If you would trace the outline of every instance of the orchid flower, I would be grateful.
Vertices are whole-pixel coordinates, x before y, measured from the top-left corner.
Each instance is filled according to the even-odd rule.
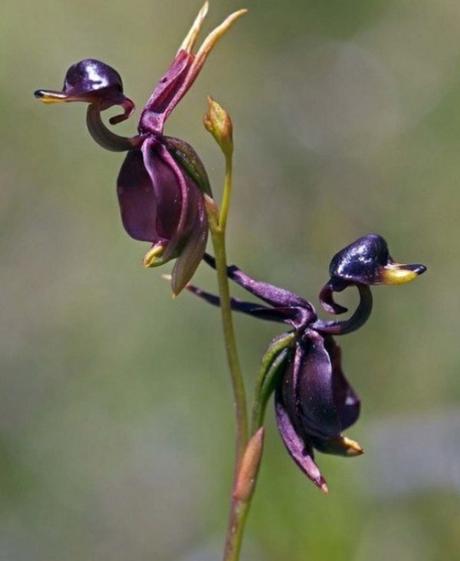
[[[228,277],[249,292],[263,301],[263,304],[231,299],[232,309],[260,319],[284,323],[290,327],[295,336],[294,344],[282,355],[275,385],[275,409],[278,427],[283,441],[291,457],[312,482],[323,491],[327,493],[327,484],[315,461],[314,451],[350,457],[362,454],[363,450],[359,444],[343,435],[344,431],[356,422],[360,413],[360,399],[344,375],[341,362],[341,352],[332,335],[343,335],[359,329],[368,319],[372,310],[372,297],[370,286],[381,284],[398,285],[412,281],[426,270],[425,265],[415,264],[404,265],[393,262],[386,242],[380,235],[368,234],[343,249],[334,256],[329,266],[330,278],[320,293],[320,302],[327,312],[337,315],[348,311],[334,301],[333,294],[353,285],[359,290],[360,300],[355,312],[346,320],[326,321],[319,319],[313,305],[307,300],[287,290],[254,279],[236,267],[231,265],[227,270]],[[190,285],[187,289],[212,305],[220,305],[219,297]],[[214,268],[214,258],[205,254],[205,261]]]
[[[206,170],[193,148],[185,141],[164,135],[165,121],[193,84],[212,50],[223,35],[246,10],[236,11],[209,34],[196,53],[194,49],[208,9],[206,1],[168,69],[155,87],[142,112],[136,136],[129,138],[116,135],[102,122],[101,113],[111,107],[118,105],[122,107],[123,113],[110,119],[112,125],[128,119],[134,109],[134,103],[124,95],[121,77],[111,66],[94,59],[85,59],[71,66],[67,72],[62,91],[37,90],[34,95],[44,103],[76,102],[88,102],[87,126],[94,140],[107,150],[127,152],[118,177],[117,188],[122,221],[127,233],[136,240],[149,242],[153,245],[144,258],[145,267],[155,267],[177,258],[171,281],[173,293],[178,294],[190,280],[201,260],[206,247],[208,232],[208,223],[204,197],[212,195]]]

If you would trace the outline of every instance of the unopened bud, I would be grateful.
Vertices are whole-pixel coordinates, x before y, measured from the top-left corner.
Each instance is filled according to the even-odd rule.
[[[234,499],[239,501],[246,502],[252,494],[261,460],[263,451],[264,435],[264,429],[262,426],[251,438],[249,441],[242,459],[237,478],[235,488],[233,495]]]
[[[208,111],[205,115],[203,120],[205,128],[211,133],[226,157],[232,156],[233,151],[233,127],[231,119],[226,110],[218,103],[210,97],[208,97]]]

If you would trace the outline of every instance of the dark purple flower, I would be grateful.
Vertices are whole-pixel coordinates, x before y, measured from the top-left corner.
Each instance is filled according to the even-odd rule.
[[[207,1],[196,19],[168,70],[158,83],[142,111],[137,136],[127,138],[116,135],[106,127],[101,118],[101,112],[115,105],[123,106],[124,114],[109,119],[113,125],[129,117],[134,108],[133,102],[124,96],[121,78],[117,71],[104,63],[93,59],[86,59],[70,67],[67,73],[62,91],[38,90],[35,94],[42,102],[49,103],[82,101],[88,103],[87,124],[92,137],[105,149],[128,152],[118,177],[117,189],[123,225],[130,236],[137,240],[150,242],[152,247],[145,256],[144,263],[146,267],[155,267],[177,257],[171,283],[174,294],[178,294],[190,280],[201,260],[207,243],[208,225],[204,197],[211,194],[209,182],[204,166],[191,146],[184,141],[164,135],[164,126],[167,118],[192,85],[213,48],[221,37],[245,11],[235,12],[210,34],[195,54],[193,50],[208,9]]]
[[[232,309],[260,319],[284,323],[290,326],[295,336],[295,346],[283,349],[280,366],[275,369],[275,406],[277,422],[282,439],[290,455],[305,474],[323,491],[327,492],[326,482],[315,462],[314,451],[350,457],[360,455],[363,451],[359,444],[344,436],[343,432],[357,421],[360,411],[360,400],[343,373],[340,348],[333,339],[333,335],[343,335],[359,329],[369,318],[372,308],[372,297],[370,286],[378,284],[400,284],[411,281],[427,269],[422,265],[397,265],[390,256],[385,240],[378,235],[370,234],[357,240],[333,256],[329,270],[331,277],[320,293],[321,304],[329,313],[340,314],[347,310],[333,300],[333,293],[341,291],[350,286],[356,286],[359,292],[360,300],[354,313],[346,320],[325,321],[318,318],[315,309],[309,301],[287,290],[254,279],[233,265],[228,268],[228,277],[266,304],[262,304],[232,299]],[[219,305],[219,297],[189,285],[189,290],[210,304]],[[214,259],[205,253],[204,259],[211,266],[215,266]]]

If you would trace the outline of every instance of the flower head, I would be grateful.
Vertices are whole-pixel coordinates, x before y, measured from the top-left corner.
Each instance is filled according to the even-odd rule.
[[[204,167],[193,148],[185,141],[164,135],[164,126],[168,117],[195,81],[211,51],[224,34],[246,10],[241,10],[231,15],[207,37],[195,54],[194,47],[208,10],[208,1],[201,10],[168,69],[155,87],[142,112],[136,137],[128,138],[114,134],[102,121],[101,112],[115,105],[123,106],[124,113],[109,120],[113,125],[129,117],[134,109],[134,103],[124,95],[121,77],[111,66],[94,59],[85,59],[71,66],[67,72],[62,91],[36,90],[36,97],[46,103],[82,101],[88,103],[87,124],[90,133],[97,143],[109,150],[128,152],[118,177],[117,189],[123,225],[130,236],[137,240],[150,242],[152,246],[144,258],[145,267],[161,265],[172,259],[177,259],[172,276],[173,294],[179,293],[190,279],[201,261],[207,243],[208,225],[203,196],[211,194],[208,178]]]
[[[357,421],[361,408],[360,399],[343,373],[341,351],[333,336],[347,334],[360,328],[370,316],[373,301],[370,286],[378,284],[400,284],[411,281],[427,269],[422,265],[403,265],[395,263],[390,255],[386,241],[376,234],[368,234],[339,251],[332,259],[329,270],[330,278],[319,294],[323,309],[333,314],[341,314],[347,310],[333,300],[333,293],[352,285],[358,288],[360,298],[357,308],[348,319],[329,321],[319,319],[313,306],[309,301],[287,290],[252,278],[235,266],[229,266],[227,274],[232,280],[268,305],[232,299],[232,309],[260,319],[285,323],[292,329],[288,334],[274,339],[267,352],[270,357],[265,374],[270,380],[264,380],[260,387],[264,404],[268,398],[265,392],[267,388],[275,388],[275,411],[280,435],[291,457],[312,482],[323,491],[327,493],[327,484],[315,461],[315,451],[348,457],[358,456],[363,453],[362,446],[342,434]],[[219,298],[196,287],[188,286],[190,291],[213,305],[220,305]],[[205,262],[215,267],[214,259],[205,253]],[[278,347],[280,339],[287,341],[285,348]],[[277,348],[275,360],[271,354],[273,348]]]

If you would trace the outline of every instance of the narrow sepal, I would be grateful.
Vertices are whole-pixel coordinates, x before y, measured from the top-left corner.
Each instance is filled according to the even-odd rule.
[[[232,14],[219,26],[210,33],[195,55],[192,51],[207,12],[207,4],[205,4],[199,14],[183,42],[174,60],[155,88],[144,109],[139,126],[140,132],[146,132],[163,133],[165,121],[196,80],[207,58],[220,39],[247,10],[241,10]]]
[[[316,318],[316,314],[312,305],[305,299],[290,291],[262,281],[258,281],[253,278],[234,265],[230,265],[227,269],[227,276],[240,286],[255,296],[263,300],[276,308],[282,308],[297,307],[304,308],[309,315],[311,322]],[[202,259],[210,266],[215,269],[216,265],[214,257],[206,253]]]
[[[208,236],[208,224],[203,202],[199,199],[198,206],[195,210],[198,214],[196,223],[192,226],[191,233],[175,264],[172,275],[171,286],[174,295],[177,296],[187,285],[193,276],[201,261],[206,248]]]
[[[280,390],[275,393],[275,409],[277,424],[282,439],[291,457],[306,476],[324,493],[328,492],[327,484],[314,460],[314,454],[310,443],[305,438],[301,438],[294,427],[283,403]]]

